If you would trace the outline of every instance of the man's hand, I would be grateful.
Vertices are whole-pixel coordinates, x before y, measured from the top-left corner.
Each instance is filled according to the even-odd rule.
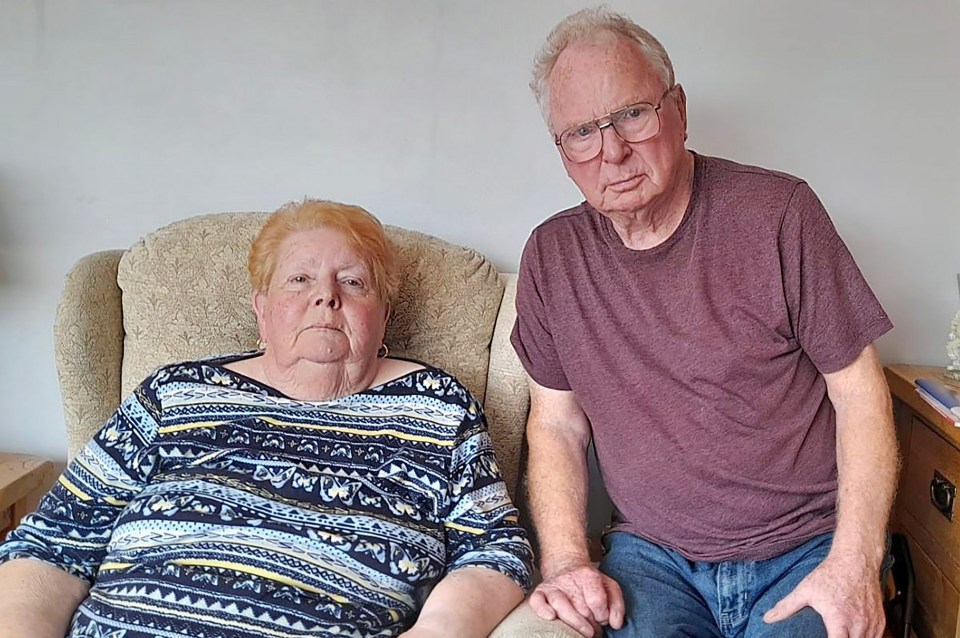
[[[602,626],[608,625],[614,629],[622,628],[625,608],[621,590],[616,581],[601,573],[593,563],[578,563],[557,569],[536,588],[529,598],[529,605],[540,618],[546,620],[559,619],[587,638],[599,635]]]
[[[898,472],[898,456],[890,395],[875,347],[871,344],[864,348],[854,361],[841,370],[824,375],[829,397],[836,411],[838,480],[837,521],[830,552],[821,565],[815,569],[789,594],[764,616],[764,621],[773,622],[786,618],[805,606],[813,607],[821,616],[830,638],[880,638],[885,624],[879,578],[886,528]]]
[[[828,638],[882,638],[885,623],[878,573],[862,564],[862,561],[850,560],[828,556],[823,562],[800,582],[795,589],[764,615],[764,622],[774,623],[785,619],[808,605],[820,614],[826,627]]]

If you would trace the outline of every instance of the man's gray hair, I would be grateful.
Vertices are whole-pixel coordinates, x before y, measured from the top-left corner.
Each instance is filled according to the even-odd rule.
[[[605,35],[620,36],[636,43],[640,51],[660,74],[667,88],[672,87],[675,82],[673,66],[665,49],[654,36],[627,17],[602,6],[581,10],[569,16],[556,25],[547,38],[534,60],[532,79],[529,86],[533,92],[544,119],[549,126],[549,77],[561,53],[569,46],[577,42],[590,41]]]

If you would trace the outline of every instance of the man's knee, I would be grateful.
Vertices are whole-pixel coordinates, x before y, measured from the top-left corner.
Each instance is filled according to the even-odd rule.
[[[672,552],[636,536],[616,531],[604,538],[606,553],[600,567],[602,571],[618,582],[623,593],[626,610],[624,627],[618,631],[608,630],[604,635],[613,638],[655,638],[678,637],[704,638],[719,637],[713,617],[706,603],[691,581],[689,570],[684,567],[685,561],[678,558]]]
[[[819,613],[811,607],[804,607],[790,617],[775,623],[766,623],[760,617],[753,621],[744,634],[744,638],[795,638],[799,637],[808,638],[827,638],[827,630]]]
[[[637,623],[627,623],[619,630],[604,629],[604,638],[711,638],[718,634],[712,629],[706,629],[687,623],[674,624],[676,623],[658,624],[656,620],[650,620],[641,625]]]

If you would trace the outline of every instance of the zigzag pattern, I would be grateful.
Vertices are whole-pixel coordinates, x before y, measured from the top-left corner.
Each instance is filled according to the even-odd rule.
[[[316,404],[282,397],[261,396],[243,405],[236,404],[236,391],[221,387],[208,388],[182,387],[169,394],[165,411],[174,423],[179,415],[198,418],[222,419],[222,407],[231,406],[232,411],[254,417],[259,414],[284,415],[292,422],[313,425],[317,423]],[[341,400],[325,402],[322,411],[323,418],[331,423],[353,423],[361,427],[369,427],[372,420],[379,419],[400,418],[413,427],[424,421],[432,425],[456,427],[462,422],[463,410],[428,397],[412,402],[387,401],[384,397],[375,395],[365,396],[361,393]]]
[[[222,367],[247,355],[165,366],[143,382],[73,462],[34,515],[27,517],[0,548],[0,560],[29,556],[57,565],[89,581],[93,587],[75,617],[69,636],[108,638],[187,636],[199,638],[282,638],[329,635],[363,638],[398,635],[410,625],[430,589],[449,569],[472,565],[495,569],[528,587],[531,553],[497,469],[479,405],[455,379],[429,366],[373,389],[330,402],[298,402]]]

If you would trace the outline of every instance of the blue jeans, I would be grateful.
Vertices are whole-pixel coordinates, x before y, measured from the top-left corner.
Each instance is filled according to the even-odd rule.
[[[766,624],[761,617],[786,595],[827,556],[832,540],[832,533],[823,534],[782,555],[764,561],[726,561],[715,563],[689,561],[678,553],[624,532],[612,532],[604,538],[605,555],[599,569],[619,583],[624,595],[626,614],[624,625],[620,630],[607,630],[605,637],[618,638],[827,638],[826,630],[819,613],[808,607],[778,623]]]

